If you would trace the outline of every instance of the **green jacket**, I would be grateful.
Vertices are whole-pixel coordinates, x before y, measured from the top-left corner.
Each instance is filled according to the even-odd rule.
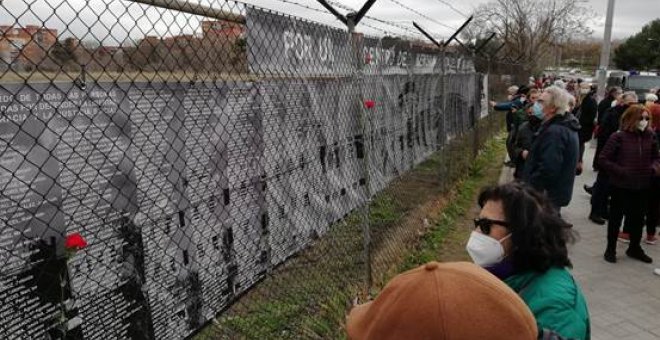
[[[590,323],[587,305],[583,293],[567,269],[554,267],[544,273],[528,272],[511,276],[505,280],[506,284],[519,294],[531,310],[536,319],[539,331],[546,329],[555,332],[565,338],[574,339],[590,339]]]

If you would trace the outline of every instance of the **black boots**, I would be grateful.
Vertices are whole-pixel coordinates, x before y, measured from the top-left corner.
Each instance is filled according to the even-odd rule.
[[[616,252],[612,251],[606,251],[604,255],[605,262],[606,261],[610,263],[616,263]]]
[[[653,262],[652,258],[645,254],[643,250],[641,248],[639,249],[630,249],[630,248],[626,251],[626,255],[631,258],[647,263],[651,263]]]
[[[600,225],[605,225],[606,221],[605,219],[599,216],[594,214],[590,214],[589,216],[589,220],[590,220],[594,223]]]

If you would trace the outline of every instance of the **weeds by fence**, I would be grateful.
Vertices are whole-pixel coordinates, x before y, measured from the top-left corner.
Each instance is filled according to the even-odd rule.
[[[0,4],[0,13],[13,21],[0,28],[0,212],[0,332],[14,338],[93,339],[179,339],[193,335],[211,321],[218,324],[202,332],[213,337],[330,337],[342,333],[336,323],[349,300],[382,283],[407,255],[425,224],[418,219],[419,207],[463,173],[485,139],[498,129],[501,118],[485,111],[486,91],[469,58],[442,53],[436,47],[392,37],[370,37],[230,1],[217,1],[208,6],[170,1],[177,11],[122,0],[86,2],[80,9],[65,1],[56,6],[47,1],[8,0]]]

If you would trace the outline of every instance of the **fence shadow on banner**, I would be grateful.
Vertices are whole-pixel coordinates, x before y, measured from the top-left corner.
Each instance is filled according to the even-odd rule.
[[[12,19],[0,41],[0,262],[0,333],[19,339],[181,339],[192,336],[212,321],[217,325],[200,333],[214,337],[269,337],[332,336],[340,333],[337,323],[347,304],[357,293],[368,291],[372,276],[379,282],[397,266],[417,239],[410,215],[463,171],[486,137],[496,130],[499,117],[480,114],[484,87],[470,60],[457,55],[443,55],[433,47],[403,39],[370,37],[230,1],[214,1],[209,8],[189,4],[174,11],[132,2],[91,0],[77,9],[67,2],[53,8],[47,0],[8,0],[0,4],[0,14]]]

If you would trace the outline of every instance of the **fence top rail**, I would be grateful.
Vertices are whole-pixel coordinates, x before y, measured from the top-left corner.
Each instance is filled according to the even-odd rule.
[[[158,7],[166,9],[170,9],[197,15],[214,18],[219,20],[223,20],[243,24],[247,23],[243,15],[233,13],[223,10],[214,8],[197,3],[192,3],[187,0],[129,0],[129,1]]]

